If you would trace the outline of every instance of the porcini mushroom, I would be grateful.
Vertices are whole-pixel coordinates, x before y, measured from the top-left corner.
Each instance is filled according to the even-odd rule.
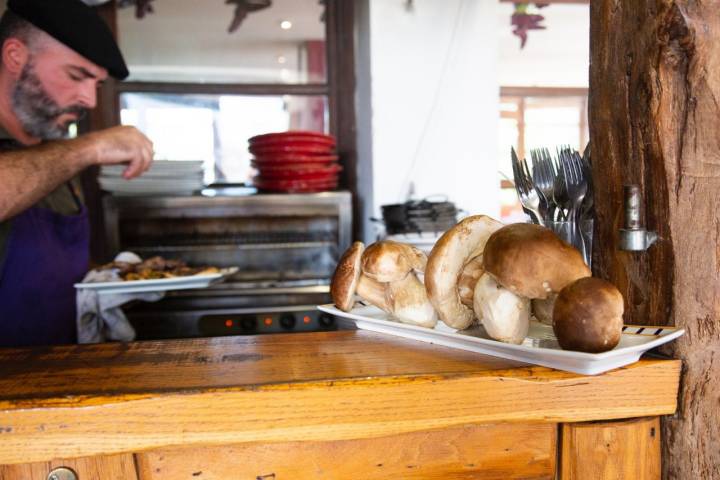
[[[589,277],[577,280],[561,290],[555,303],[553,314],[553,329],[560,345],[563,349],[594,353],[599,353],[613,349],[619,342],[622,333],[624,305],[623,297],[616,287],[609,282],[596,278]]]
[[[474,309],[482,319],[482,325],[489,336],[493,339],[508,343],[518,344],[522,343],[528,333],[530,317],[530,300],[519,296],[507,289],[496,283],[490,274],[486,273],[479,278],[474,291]]]
[[[393,282],[404,279],[410,271],[424,272],[427,264],[427,256],[421,250],[411,245],[387,240],[373,243],[367,247],[362,256],[362,270],[365,275],[374,280],[384,283]]]
[[[457,288],[459,297],[462,304],[473,309],[474,293],[475,287],[479,279],[485,272],[483,265],[483,256],[480,254],[465,265],[458,279]]]
[[[427,296],[423,283],[419,281],[415,272],[422,273],[427,263],[427,257],[422,251],[411,245],[390,241],[381,241],[371,245],[362,253],[362,276],[385,286],[385,300],[390,314],[400,322],[432,328],[437,323],[437,315]]]
[[[342,311],[350,311],[355,303],[355,294],[384,311],[389,311],[384,285],[369,278],[365,277],[361,274],[361,261],[365,246],[362,242],[354,242],[344,253],[339,261],[332,278],[330,291],[334,304]]]
[[[424,285],[417,277],[414,273],[410,273],[402,280],[388,283],[386,289],[386,298],[391,314],[401,322],[425,327],[432,328],[437,324],[437,315],[433,307],[428,298]]]
[[[584,262],[580,252],[556,236],[550,229],[534,224],[516,223],[504,227],[494,232],[487,242],[483,257],[484,267],[495,279],[499,284],[520,296],[531,299],[546,299],[577,279],[591,276],[590,270]]]
[[[437,242],[430,253],[425,273],[425,284],[428,295],[441,320],[452,328],[463,329],[471,325],[476,316],[469,299],[468,290],[474,291],[474,277],[480,278],[482,259],[476,260],[483,252],[487,241],[491,234],[502,227],[502,223],[482,214],[466,218],[447,231]],[[466,281],[460,281],[462,276]],[[461,298],[461,288],[463,293]]]

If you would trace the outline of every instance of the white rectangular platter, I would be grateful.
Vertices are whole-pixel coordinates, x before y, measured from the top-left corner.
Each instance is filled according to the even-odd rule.
[[[624,326],[621,339],[616,348],[607,352],[595,354],[564,350],[560,348],[551,326],[532,321],[528,335],[521,345],[509,344],[490,339],[481,326],[476,326],[460,331],[451,328],[440,322],[432,329],[400,323],[389,319],[388,314],[373,306],[358,305],[350,312],[344,312],[331,305],[317,306],[320,311],[331,314],[342,320],[354,323],[358,328],[474,352],[586,375],[594,375],[636,362],[644,352],[682,336],[685,330],[672,327],[652,327]]]
[[[218,273],[194,275],[160,279],[138,280],[103,282],[79,283],[74,285],[76,289],[87,289],[94,290],[101,294],[137,293],[138,292],[156,292],[172,290],[191,289],[205,288],[212,284],[223,280],[238,271],[237,267],[221,269]]]

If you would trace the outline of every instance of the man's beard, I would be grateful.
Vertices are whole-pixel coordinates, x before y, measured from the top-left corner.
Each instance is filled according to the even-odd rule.
[[[61,115],[71,113],[76,115],[79,120],[86,114],[86,109],[78,105],[62,108],[52,99],[42,85],[35,72],[32,62],[28,62],[23,69],[13,92],[12,103],[14,111],[24,131],[30,136],[46,140],[59,139],[67,136],[69,127],[72,122],[68,122],[64,125],[58,124],[57,120]]]

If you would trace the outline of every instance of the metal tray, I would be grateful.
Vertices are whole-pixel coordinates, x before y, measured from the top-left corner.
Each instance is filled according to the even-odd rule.
[[[344,312],[331,305],[317,306],[320,311],[334,315],[343,321],[354,323],[358,328],[474,352],[586,375],[595,375],[639,361],[641,355],[650,349],[673,340],[684,334],[684,329],[672,327],[659,327],[625,326],[620,342],[613,350],[597,354],[562,350],[558,343],[551,326],[532,320],[528,335],[521,345],[509,344],[490,339],[481,326],[476,326],[460,331],[451,328],[440,322],[432,329],[405,324],[389,319],[388,314],[373,306],[358,306],[350,312]]]

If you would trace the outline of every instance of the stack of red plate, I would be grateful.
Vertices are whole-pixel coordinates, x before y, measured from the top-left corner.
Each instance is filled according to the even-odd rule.
[[[342,168],[338,163],[338,157],[335,150],[336,144],[334,137],[320,133],[303,131],[287,131],[289,132],[262,134],[249,139],[249,151],[254,155],[252,166],[259,171],[253,179],[253,183],[259,190],[275,192],[298,193],[318,192],[336,189],[338,185],[338,176]]]

